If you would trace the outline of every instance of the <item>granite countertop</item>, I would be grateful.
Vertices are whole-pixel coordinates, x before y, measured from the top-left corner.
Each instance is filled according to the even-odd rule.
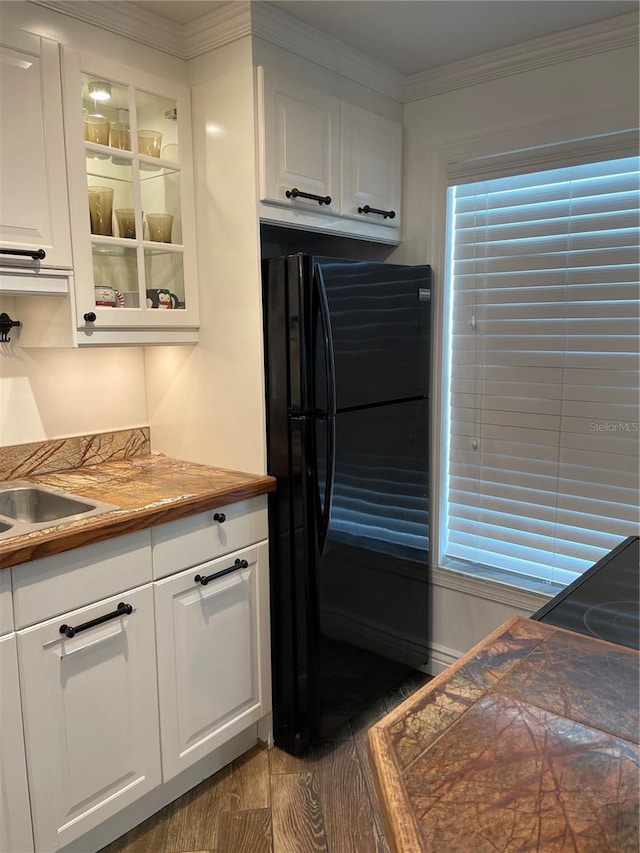
[[[119,508],[103,514],[0,540],[0,569],[135,531],[273,491],[276,487],[274,478],[177,460],[158,454],[144,453],[133,458],[124,458],[62,470],[23,474],[21,470],[16,478],[115,505]]]
[[[399,853],[520,853],[524,851],[599,853],[636,853],[639,847],[639,657],[636,651],[521,617],[513,617],[458,661],[372,727],[368,735],[374,775],[392,849]]]

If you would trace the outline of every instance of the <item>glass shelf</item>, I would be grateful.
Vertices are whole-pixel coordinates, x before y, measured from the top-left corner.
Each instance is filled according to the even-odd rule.
[[[92,235],[91,239],[92,245],[92,252],[96,255],[119,257],[123,256],[132,250],[136,251],[137,241],[113,237],[101,237],[97,235]]]
[[[138,253],[136,247],[112,246],[106,246],[101,243],[92,243],[93,268],[94,272],[94,295],[96,307],[109,307],[113,308],[130,307],[139,307]]]

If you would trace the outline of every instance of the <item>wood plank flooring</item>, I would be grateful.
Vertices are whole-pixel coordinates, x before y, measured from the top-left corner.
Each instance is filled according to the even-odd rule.
[[[384,696],[366,711],[354,718],[329,741],[319,744],[301,759],[275,748],[270,750],[257,746],[137,827],[103,849],[99,853],[389,853],[369,763],[366,735],[369,727],[426,682],[429,677],[417,671],[402,687]]]

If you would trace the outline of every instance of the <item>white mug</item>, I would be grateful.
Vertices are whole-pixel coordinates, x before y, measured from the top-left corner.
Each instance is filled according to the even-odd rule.
[[[96,306],[107,307],[124,307],[124,298],[120,292],[110,287],[94,287],[94,300]]]

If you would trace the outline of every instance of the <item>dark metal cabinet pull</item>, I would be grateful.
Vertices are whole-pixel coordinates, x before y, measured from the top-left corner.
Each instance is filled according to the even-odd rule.
[[[245,560],[236,559],[233,566],[231,566],[225,569],[207,576],[196,575],[193,581],[202,585],[206,585],[211,581],[238,570],[247,568],[249,563]]]
[[[117,609],[112,612],[96,618],[80,625],[74,628],[74,627],[64,624],[60,626],[59,633],[64,634],[68,639],[83,631],[100,624],[123,615],[133,613],[133,608],[131,604],[121,602],[117,605]]]
[[[87,322],[91,323],[95,322],[96,318],[96,316],[95,312],[88,312],[83,315],[83,319]]]
[[[222,524],[226,521],[226,516],[224,513],[220,513],[216,512],[213,516],[213,520],[218,522]]]
[[[393,210],[385,210],[373,208],[368,205],[366,205],[358,208],[358,213],[363,214],[367,214],[372,213],[380,215],[386,218],[394,219],[397,213]]]
[[[304,192],[296,188],[292,188],[291,190],[287,190],[285,194],[287,198],[302,198],[317,201],[321,205],[325,204],[330,205],[332,200],[330,196],[321,196]]]
[[[26,257],[30,257],[34,260],[42,260],[46,257],[46,253],[44,249],[5,249],[0,249],[0,254],[12,255]]]

